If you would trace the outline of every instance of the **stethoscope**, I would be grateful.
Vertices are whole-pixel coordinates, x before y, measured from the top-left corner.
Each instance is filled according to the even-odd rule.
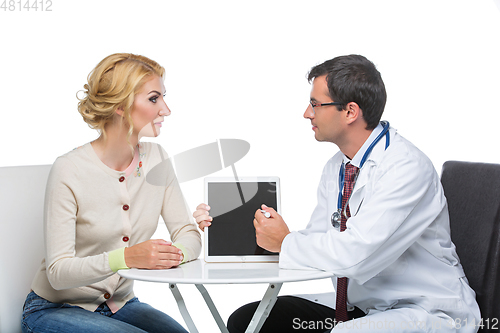
[[[377,136],[367,149],[362,158],[360,164],[359,168],[355,176],[353,188],[354,188],[356,182],[360,171],[365,162],[372,150],[375,145],[381,140],[384,135],[386,136],[386,142],[385,149],[387,149],[390,144],[390,139],[389,128],[390,126],[388,121],[382,121],[383,129],[381,133]],[[337,209],[331,216],[331,222],[333,227],[339,229],[341,220],[342,208],[341,210],[342,203],[344,182],[345,174],[345,167],[343,161],[341,167],[339,171],[339,191]],[[343,214],[347,217],[345,207]]]

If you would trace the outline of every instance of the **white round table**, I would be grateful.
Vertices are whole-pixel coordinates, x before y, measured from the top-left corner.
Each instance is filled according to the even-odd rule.
[[[125,278],[144,281],[165,283],[169,283],[172,292],[177,302],[180,311],[191,333],[198,332],[186,307],[179,290],[176,284],[194,284],[202,295],[213,316],[222,332],[229,333],[210,296],[204,286],[206,284],[244,284],[269,283],[268,288],[249,325],[246,332],[258,332],[262,326],[273,306],[283,283],[329,278],[334,275],[329,272],[314,270],[294,270],[280,269],[277,263],[207,263],[202,260],[198,259],[175,268],[164,270],[147,270],[139,269],[119,270],[118,274]]]

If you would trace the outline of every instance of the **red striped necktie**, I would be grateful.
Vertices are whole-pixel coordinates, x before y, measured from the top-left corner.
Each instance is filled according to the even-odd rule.
[[[346,209],[346,205],[351,195],[355,180],[355,177],[357,173],[359,168],[347,162],[345,170],[344,185],[342,199],[340,232],[346,231],[346,226],[347,218],[350,217],[350,211],[348,205]],[[347,286],[348,282],[346,277],[337,278],[336,304],[336,322],[344,322],[349,320],[347,309]],[[345,210],[345,214],[343,213]]]

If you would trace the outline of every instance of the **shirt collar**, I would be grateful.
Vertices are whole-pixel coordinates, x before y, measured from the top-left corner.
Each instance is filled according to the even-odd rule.
[[[361,148],[358,151],[351,161],[345,154],[343,160],[346,165],[349,162],[353,165],[359,168],[362,159],[364,155],[368,148],[371,144],[383,130],[383,126],[380,122],[375,129],[372,132]]]

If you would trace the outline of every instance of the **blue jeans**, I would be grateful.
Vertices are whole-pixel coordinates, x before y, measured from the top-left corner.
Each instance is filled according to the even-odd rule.
[[[114,315],[105,303],[101,304],[93,313],[80,307],[67,304],[52,303],[39,296],[35,292],[30,292],[26,299],[24,307],[22,323],[22,329],[24,333],[62,332],[80,333],[97,332],[105,332],[114,333],[118,332],[137,333],[142,333],[146,332],[155,333],[159,332],[188,333],[182,326],[169,316],[145,303],[141,303],[136,297],[129,301],[119,310]]]

